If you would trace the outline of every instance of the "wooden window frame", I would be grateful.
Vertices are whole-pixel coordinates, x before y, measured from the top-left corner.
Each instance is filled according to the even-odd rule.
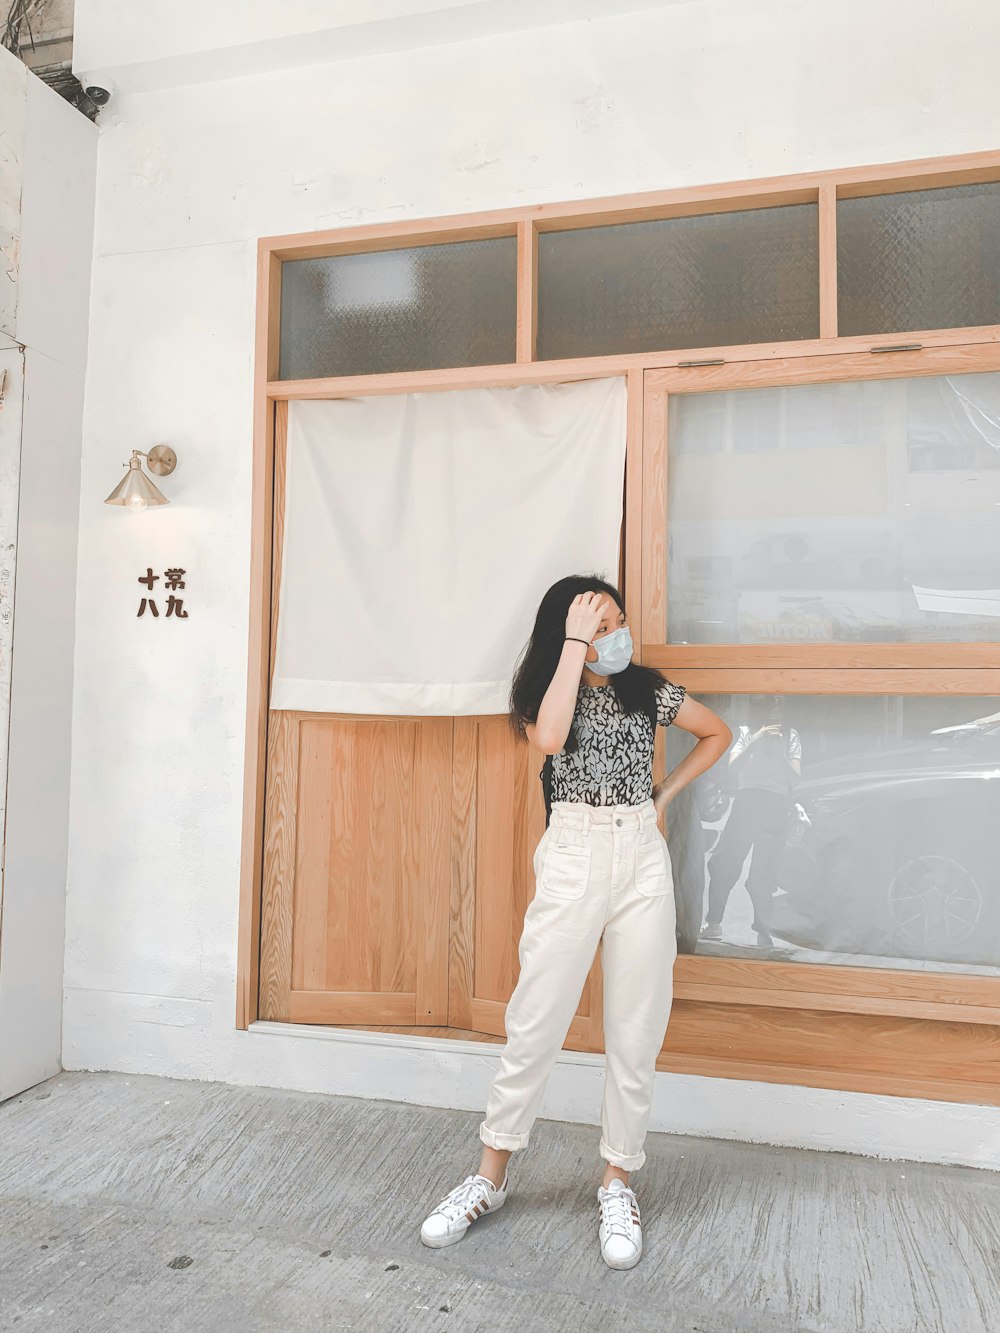
[[[894,354],[890,362],[869,352],[731,363],[713,367],[645,371],[641,500],[641,585],[636,596],[641,660],[682,681],[693,694],[969,695],[1000,694],[1000,642],[939,643],[671,644],[667,641],[666,499],[669,485],[668,402],[670,393],[706,392],[1000,370],[1000,343],[978,343]],[[680,998],[716,1003],[804,1008],[1000,1024],[1000,976],[931,970],[679,955],[675,968],[675,994]]]
[[[998,691],[997,644],[668,645],[657,635],[665,602],[662,520],[655,509],[666,463],[665,404],[667,393],[825,380],[893,377],[1000,369],[1000,324],[846,337],[837,336],[837,199],[1000,181],[1000,150],[427,219],[264,238],[258,242],[254,383],[251,578],[243,827],[235,1026],[244,1030],[257,1019],[268,690],[272,650],[273,504],[276,403],[305,399],[542,383],[623,374],[628,384],[629,440],[626,463],[625,596],[630,620],[637,625],[641,660],[682,675],[692,692],[865,693],[988,693]],[[537,237],[540,232],[801,203],[817,203],[820,337],[816,339],[544,361],[535,360],[537,320]],[[278,379],[281,268],[289,260],[515,234],[518,243],[516,361],[510,364],[292,381]],[[677,998],[733,1006],[757,1005],[1000,1025],[1000,977],[681,955],[675,973]],[[741,1074],[687,1057],[670,1066],[689,1072]],[[776,1067],[753,1076],[793,1082],[788,1066]],[[1000,1100],[992,1085],[959,1100]],[[880,1091],[869,1074],[859,1081],[867,1091]]]

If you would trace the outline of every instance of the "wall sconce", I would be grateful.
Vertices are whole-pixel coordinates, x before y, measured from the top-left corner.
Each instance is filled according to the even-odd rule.
[[[103,503],[123,506],[133,512],[142,512],[150,505],[164,505],[169,503],[168,499],[162,494],[142,470],[140,458],[146,456],[148,469],[158,475],[168,475],[174,470],[177,460],[176,454],[169,446],[157,444],[148,453],[133,448],[127,473]]]

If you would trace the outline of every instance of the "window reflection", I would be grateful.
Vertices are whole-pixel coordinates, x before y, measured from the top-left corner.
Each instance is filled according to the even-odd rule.
[[[995,527],[1000,504],[1000,372],[980,373],[669,395],[668,640],[673,643],[942,642],[1000,639],[1000,545]]]
[[[705,696],[702,700],[726,718],[735,735],[729,754],[671,801],[667,817],[678,909],[679,946],[682,952],[884,967],[995,973],[1000,969],[1000,859],[996,854],[1000,818],[1000,700],[995,697]],[[675,765],[694,739],[674,727],[668,731],[668,766]]]
[[[741,876],[748,853],[752,852],[744,883],[753,907],[752,927],[758,944],[771,944],[772,907],[777,887],[777,870],[795,800],[796,787],[801,773],[802,745],[798,730],[784,719],[784,699],[778,696],[751,696],[748,721],[740,724],[719,776],[717,807],[722,816],[720,831],[707,863],[707,915],[700,937],[707,940],[722,940],[722,923],[730,894]]]

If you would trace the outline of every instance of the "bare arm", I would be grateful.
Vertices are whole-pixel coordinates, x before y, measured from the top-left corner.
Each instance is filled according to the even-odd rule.
[[[684,698],[672,724],[698,737],[697,743],[654,790],[654,801],[659,816],[671,799],[684,787],[713,764],[724,754],[732,739],[732,731],[721,717],[705,705],[688,695]]]
[[[561,750],[566,740],[575,710],[587,645],[574,639],[569,639],[564,642],[558,666],[540,705],[537,722],[525,724],[528,740],[545,754],[555,754]]]
[[[527,739],[545,754],[557,754],[565,743],[574,716],[586,653],[612,600],[602,593],[586,592],[574,598],[567,615],[565,634],[570,637],[564,643],[557,668],[540,704],[536,722],[526,724]]]

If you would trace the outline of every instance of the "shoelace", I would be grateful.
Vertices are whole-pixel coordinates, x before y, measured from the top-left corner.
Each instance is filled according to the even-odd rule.
[[[633,1204],[638,1212],[638,1206],[635,1194],[630,1188],[607,1193],[601,1200],[602,1221],[609,1234],[618,1232],[631,1240],[634,1221]]]
[[[474,1176],[469,1176],[459,1185],[452,1189],[436,1210],[453,1220],[470,1209],[472,1205],[487,1195],[486,1187],[482,1180]]]

